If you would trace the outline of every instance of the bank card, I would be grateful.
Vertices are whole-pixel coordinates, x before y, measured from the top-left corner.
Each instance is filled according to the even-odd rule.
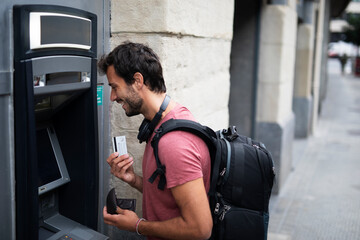
[[[127,152],[126,137],[124,136],[115,136],[117,137],[113,137],[113,148],[114,152],[118,152],[119,154],[119,156],[126,154],[127,154]]]

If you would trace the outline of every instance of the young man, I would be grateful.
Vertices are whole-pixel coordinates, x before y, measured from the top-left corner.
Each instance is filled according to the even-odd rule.
[[[159,144],[159,156],[162,163],[166,168],[166,185],[163,191],[158,189],[159,177],[152,185],[148,180],[156,169],[156,163],[151,144],[151,140],[154,135],[153,131],[147,142],[143,159],[142,177],[134,173],[133,166],[133,158],[128,155],[118,156],[118,152],[111,154],[107,160],[111,168],[112,174],[143,193],[143,218],[139,218],[134,212],[117,208],[117,214],[112,215],[107,213],[106,206],[103,211],[104,222],[124,230],[133,231],[146,236],[150,239],[206,239],[210,237],[213,224],[207,196],[209,190],[211,161],[207,146],[200,138],[187,132],[175,131],[163,136]],[[158,56],[148,47],[138,43],[124,42],[107,55],[103,56],[98,63],[100,70],[106,74],[111,90],[110,100],[121,104],[128,117],[141,114],[150,122],[159,110],[166,96],[166,89],[162,73],[162,68]],[[161,116],[161,120],[157,124],[156,129],[164,122],[172,118],[177,119],[187,119],[194,120],[192,114],[184,107],[171,100]]]

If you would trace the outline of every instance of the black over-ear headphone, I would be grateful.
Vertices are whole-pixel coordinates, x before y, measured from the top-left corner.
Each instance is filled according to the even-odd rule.
[[[147,142],[154,130],[156,126],[159,122],[161,119],[162,113],[164,112],[168,105],[170,101],[170,96],[166,95],[160,107],[160,109],[156,114],[154,118],[150,121],[146,119],[143,120],[139,128],[139,132],[137,138],[141,144],[144,140],[145,141]]]

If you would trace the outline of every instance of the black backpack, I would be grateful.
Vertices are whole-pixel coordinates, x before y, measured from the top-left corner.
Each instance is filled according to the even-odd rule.
[[[160,138],[168,132],[177,130],[186,131],[196,135],[204,140],[208,146],[211,158],[211,181],[209,195],[210,205],[214,223],[211,239],[241,239],[262,240],[267,239],[267,235],[269,219],[269,212],[268,207],[275,176],[274,164],[271,155],[262,143],[255,141],[248,137],[240,135],[236,132],[236,128],[233,127],[215,132],[210,128],[189,120],[171,119],[162,124],[157,131],[151,143],[153,148],[157,166],[157,168],[149,180],[152,184],[158,175],[160,177],[158,188],[163,190],[166,184],[165,173],[165,166],[161,164],[158,154],[158,146]]]

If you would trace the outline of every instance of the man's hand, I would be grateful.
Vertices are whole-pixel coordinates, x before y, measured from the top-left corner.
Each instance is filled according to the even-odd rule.
[[[125,210],[118,207],[117,208],[117,214],[111,214],[107,213],[107,209],[105,205],[103,212],[104,222],[107,224],[112,225],[120,229],[135,232],[136,230],[136,224],[139,219],[139,218],[135,212],[129,210]]]
[[[138,190],[138,191],[142,192],[142,177],[139,176],[135,174],[133,167],[134,159],[127,154],[125,154],[120,156],[119,157],[117,152],[115,152],[108,157],[107,161],[111,168],[111,173],[123,181],[127,183]]]
[[[115,152],[108,157],[107,161],[111,168],[111,173],[115,176],[127,183],[131,185],[135,182],[135,174],[132,166],[134,162],[132,157],[131,157],[127,154],[119,156],[117,152]]]

